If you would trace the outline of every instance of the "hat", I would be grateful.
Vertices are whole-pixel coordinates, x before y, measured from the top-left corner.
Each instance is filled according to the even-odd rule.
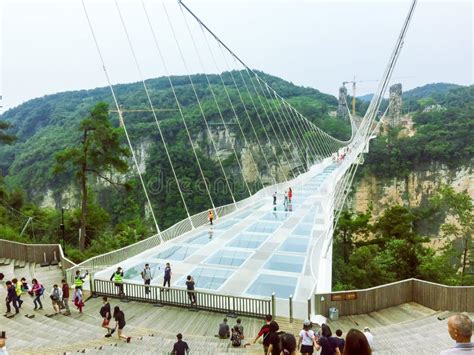
[[[312,325],[311,324],[311,322],[310,321],[306,319],[303,324],[306,326]]]

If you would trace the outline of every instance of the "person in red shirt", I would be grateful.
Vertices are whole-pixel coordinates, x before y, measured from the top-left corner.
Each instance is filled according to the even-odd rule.
[[[272,321],[272,315],[268,314],[265,318],[266,318],[266,322],[261,328],[259,332],[253,342],[255,344],[262,335],[263,339],[263,345],[264,353],[266,354],[268,353],[268,349],[270,342],[270,337],[269,339],[270,331],[270,325]]]
[[[64,279],[60,282],[62,282],[62,290],[63,298],[62,300],[63,306],[65,309],[66,310],[64,314],[65,315],[67,316],[71,314],[70,311],[69,307],[69,303],[70,291],[68,283]]]

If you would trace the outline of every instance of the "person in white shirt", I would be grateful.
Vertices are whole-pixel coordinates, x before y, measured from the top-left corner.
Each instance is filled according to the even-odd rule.
[[[366,337],[368,342],[371,349],[373,349],[373,335],[368,327],[365,327],[364,330],[364,334]]]
[[[6,347],[6,338],[0,338],[0,355],[8,355],[8,353]]]
[[[455,345],[452,349],[446,350],[441,352],[441,355],[448,355],[457,354],[461,355],[474,354],[474,344],[471,340],[472,334],[472,321],[469,316],[462,314],[458,314],[452,316],[448,318],[448,332],[452,339],[456,341]]]
[[[59,288],[57,284],[55,284],[52,289],[50,295],[51,301],[52,299],[52,305],[56,315],[60,313],[60,306],[62,302],[63,293],[61,288]]]
[[[305,320],[303,324],[303,329],[300,331],[299,335],[298,348],[299,348],[301,344],[301,354],[306,355],[304,354],[308,355],[313,354],[314,348],[315,345],[316,347],[316,341],[315,334],[313,330],[311,330],[311,323],[309,320]]]

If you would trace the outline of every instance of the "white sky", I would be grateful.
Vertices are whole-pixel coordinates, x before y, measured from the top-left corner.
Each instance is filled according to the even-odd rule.
[[[359,80],[377,80],[383,72],[410,4],[410,0],[334,1],[282,0],[185,0],[186,4],[251,67],[276,75],[300,85],[310,86],[335,95],[342,81],[352,79],[355,74]],[[107,84],[87,23],[80,0],[1,0],[1,54],[2,68],[0,80],[4,108],[11,108],[29,99],[61,91],[93,88]],[[416,12],[407,36],[394,76],[407,89],[433,82],[449,82],[467,85],[473,83],[473,1],[447,1],[419,0]],[[139,80],[113,0],[84,0],[92,21],[113,83],[124,83]],[[144,76],[155,77],[165,74],[157,54],[140,0],[118,0]],[[171,73],[186,74],[182,63],[165,16],[161,0],[144,0]],[[203,72],[175,0],[164,0],[184,53],[190,72]],[[208,73],[216,71],[204,39],[196,23],[187,17]],[[360,82],[357,95],[373,92],[377,82]],[[212,43],[213,54],[218,58],[218,70],[226,69],[218,48]]]

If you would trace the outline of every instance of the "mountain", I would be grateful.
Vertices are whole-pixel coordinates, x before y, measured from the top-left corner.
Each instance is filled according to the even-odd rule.
[[[13,127],[9,132],[18,136],[16,144],[9,146],[0,146],[0,171],[8,185],[26,190],[29,198],[39,202],[58,205],[66,193],[73,194],[70,186],[73,179],[60,179],[51,173],[55,154],[68,147],[80,144],[79,121],[86,117],[96,102],[103,101],[109,104],[114,125],[118,126],[118,118],[113,106],[109,87],[64,92],[33,99],[0,115],[0,120],[10,123]],[[123,110],[128,132],[137,152],[139,161],[150,175],[168,174],[170,169],[152,112],[128,112],[135,110],[146,110],[150,108],[141,82],[114,86],[118,100]],[[193,170],[190,142],[183,133],[184,127],[167,76],[146,80],[154,107],[158,109],[156,113],[174,161],[186,163],[176,168],[183,169],[182,177],[198,180],[198,170]],[[312,88],[300,87],[277,77],[258,72],[259,76],[310,120],[327,132],[341,139],[350,137],[349,123],[329,117],[329,112],[336,109],[337,99]],[[220,169],[206,130],[191,84],[187,76],[172,76],[171,80],[177,93],[188,127],[210,177],[218,179]],[[238,177],[236,162],[230,154],[232,137],[227,137],[223,131],[220,115],[204,74],[196,74],[191,77],[202,107],[218,142],[219,152],[229,172]],[[248,90],[252,83],[246,72],[222,72],[222,77],[252,149],[257,143],[246,115],[244,103],[248,107],[252,107]],[[218,75],[208,76],[225,120],[229,125],[232,135],[237,138],[241,135],[236,126],[234,116]],[[275,101],[265,99],[265,94],[259,91],[261,101],[257,100],[255,104],[267,129],[269,121],[263,114],[266,105],[276,105]],[[243,141],[238,139],[235,146],[244,161],[249,152],[243,150]],[[220,203],[226,203],[229,197],[223,193],[215,198]],[[250,119],[256,123],[258,119],[254,110],[249,110]],[[191,210],[204,209],[199,202]],[[261,167],[264,177],[271,173]],[[243,102],[238,98],[242,94]]]
[[[406,91],[402,95],[403,99],[413,99],[417,100],[419,99],[426,98],[433,95],[440,95],[449,92],[450,90],[462,87],[461,85],[446,83],[431,83]],[[372,100],[373,94],[367,94],[356,97],[363,102],[369,102]]]

